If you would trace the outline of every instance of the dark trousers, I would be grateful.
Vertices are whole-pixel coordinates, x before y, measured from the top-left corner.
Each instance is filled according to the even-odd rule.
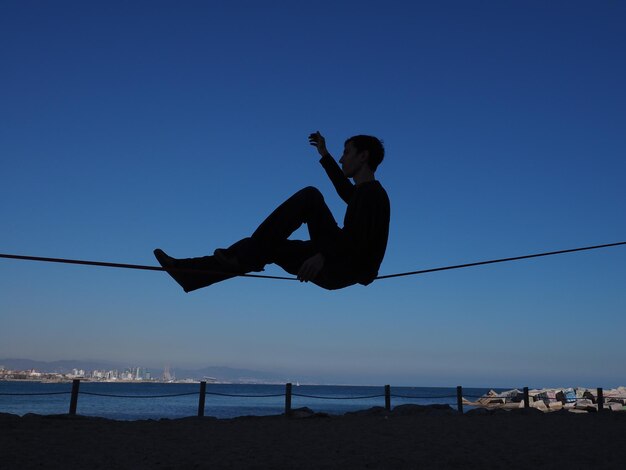
[[[341,260],[342,244],[342,231],[338,226],[320,191],[313,187],[306,187],[293,195],[271,213],[250,237],[238,241],[226,250],[227,255],[236,257],[245,272],[261,271],[266,264],[275,263],[292,275],[296,275],[304,261],[318,253],[337,253],[336,257],[326,258],[324,267],[313,283],[327,289],[337,289],[357,283],[356,279],[346,267],[346,260]],[[195,267],[219,271],[221,266],[213,256],[187,260],[194,263]],[[203,281],[199,273],[198,285],[195,289],[232,277],[232,274],[205,276]],[[303,224],[307,224],[310,240],[289,240],[289,236]]]

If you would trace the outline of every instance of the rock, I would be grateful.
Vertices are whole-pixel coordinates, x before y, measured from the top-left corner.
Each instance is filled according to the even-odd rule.
[[[523,402],[506,402],[502,407],[498,407],[507,410],[515,410],[521,408],[523,408]]]
[[[593,403],[597,402],[596,401],[596,397],[589,391],[585,391],[583,394],[583,399],[585,399],[589,400]]]
[[[578,410],[582,410],[592,412],[597,412],[597,405],[593,404],[592,400],[586,399],[580,399],[576,404],[575,409]]]
[[[556,401],[558,402],[553,402],[549,404],[549,410],[552,411],[559,411],[564,408],[562,407],[564,406],[563,403]]]
[[[477,400],[477,403],[479,403],[483,405],[487,405],[492,403],[497,404],[502,404],[504,403],[504,399],[500,398],[498,398],[498,394],[494,390],[490,390],[489,392],[482,397]]]
[[[583,399],[585,398],[577,400],[576,405],[577,409],[579,407],[584,407],[588,406],[593,405],[593,401],[589,399]]]
[[[183,422],[200,422],[217,421],[218,419],[217,417],[209,416],[205,416],[201,417],[197,416],[190,416],[188,417],[178,418],[172,421]],[[139,420],[149,422],[154,420]]]
[[[613,402],[609,402],[611,403],[605,403],[604,408],[605,409],[607,409],[611,411],[622,411],[624,407],[623,406],[621,403]]]
[[[373,407],[367,409],[350,412],[346,412],[343,416],[388,416],[390,412],[387,411],[385,407],[377,406]]]
[[[533,408],[531,407],[529,408],[521,408],[513,409],[512,408],[511,413],[525,415],[534,415],[543,414],[543,411],[537,408]]]
[[[489,406],[491,406],[504,405],[506,401],[505,400],[504,398],[482,398],[477,401],[482,405]]]
[[[475,408],[471,410],[469,410],[464,414],[469,415],[485,415],[506,414],[510,412],[500,408],[485,408],[479,407],[481,408]]]
[[[295,419],[301,419],[317,417],[328,417],[329,415],[325,413],[317,413],[307,407],[303,407],[297,408],[291,410],[290,418]]]
[[[479,407],[467,411],[467,412],[464,413],[467,415],[486,415],[491,414],[493,410],[490,410],[486,408]]]
[[[604,399],[606,403],[611,402],[616,402],[626,406],[626,389],[623,387],[619,387],[614,389],[604,391]]]
[[[506,403],[514,402],[517,403],[523,401],[523,392],[517,389],[512,389],[514,390],[510,390],[503,392],[502,392],[496,395],[499,398],[503,398]]]
[[[398,416],[410,416],[427,413],[430,414],[453,414],[457,412],[447,404],[443,405],[440,404],[424,405],[406,404],[404,405],[399,405],[393,408],[392,414]]]
[[[605,395],[605,403],[618,403],[621,405],[626,405],[626,400],[621,398],[613,397],[606,397]]]

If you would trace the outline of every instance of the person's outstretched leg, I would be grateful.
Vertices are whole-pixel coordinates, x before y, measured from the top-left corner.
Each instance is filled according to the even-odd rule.
[[[250,237],[239,241],[227,249],[217,249],[214,255],[224,267],[231,271],[239,272],[260,271],[265,264],[274,262],[277,250],[288,237],[304,223],[306,223],[314,250],[312,254],[319,252],[330,252],[340,241],[341,232],[320,191],[313,187],[306,187],[293,195],[272,212]]]
[[[185,292],[190,292],[236,276],[233,274],[225,273],[223,268],[213,256],[208,256],[196,258],[177,259],[169,256],[161,249],[157,249],[153,251],[157,260],[170,276],[182,287]]]
[[[215,249],[215,255],[196,258],[178,259],[170,257],[160,249],[154,251],[155,257],[173,279],[187,292],[191,291],[252,271],[261,271],[265,265],[278,260],[280,265],[287,267],[288,272],[295,272],[304,261],[316,253],[334,251],[340,242],[341,231],[325,202],[321,193],[315,187],[307,187],[297,192],[272,212],[250,237],[239,241],[227,249]],[[303,223],[307,224],[311,240],[300,244],[289,244],[289,249],[285,251],[285,242],[292,233],[300,227]]]

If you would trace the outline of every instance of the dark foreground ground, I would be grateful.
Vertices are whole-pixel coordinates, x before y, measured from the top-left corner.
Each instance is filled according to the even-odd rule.
[[[544,414],[535,410],[459,415],[453,411],[413,407],[386,413],[382,410],[370,410],[360,414],[330,417],[304,413],[302,417],[251,417],[223,420],[212,418],[193,418],[153,421],[116,421],[84,417],[27,415],[22,417],[0,413],[0,469],[64,468],[69,469],[124,469],[207,468],[312,469],[335,468],[347,469],[486,468],[513,468],[626,469],[626,412],[607,412],[599,414],[575,414],[564,412]]]

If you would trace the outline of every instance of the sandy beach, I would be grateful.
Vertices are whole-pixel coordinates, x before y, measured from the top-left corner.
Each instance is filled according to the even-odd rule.
[[[581,414],[558,412],[545,414],[535,410],[496,411],[461,415],[452,410],[440,410],[414,406],[396,409],[389,414],[382,409],[341,416],[329,416],[304,413],[302,417],[245,417],[228,420],[218,420],[210,417],[152,421],[119,421],[68,415],[49,416],[0,414],[0,469],[58,468],[146,469],[163,468],[299,468],[308,469],[331,468],[353,469],[368,468],[573,468],[625,468],[626,448],[621,441],[626,427],[626,413],[612,412]]]

